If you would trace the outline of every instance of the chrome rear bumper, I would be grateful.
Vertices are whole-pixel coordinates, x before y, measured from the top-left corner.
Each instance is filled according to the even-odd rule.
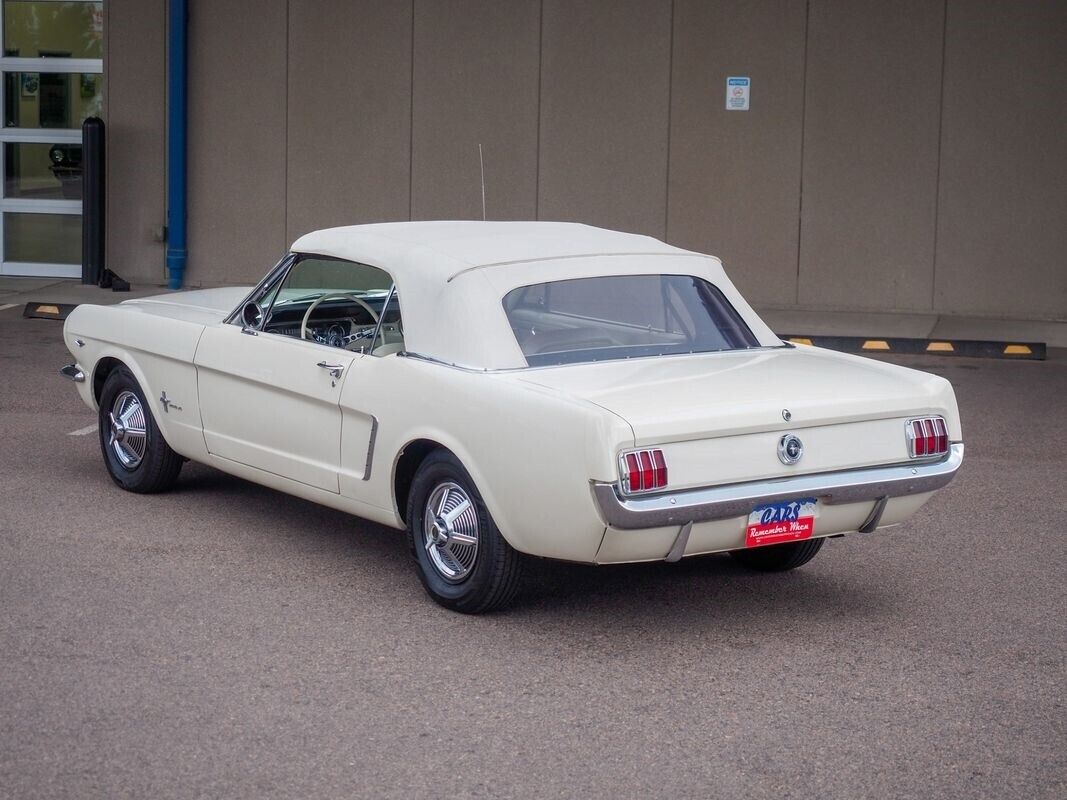
[[[952,480],[963,459],[964,444],[955,443],[945,458],[934,462],[920,462],[800,476],[703,488],[646,496],[621,498],[615,484],[593,483],[593,491],[604,519],[609,526],[620,529],[654,528],[746,516],[757,505],[815,496],[829,504],[861,502],[924,493],[942,488]]]

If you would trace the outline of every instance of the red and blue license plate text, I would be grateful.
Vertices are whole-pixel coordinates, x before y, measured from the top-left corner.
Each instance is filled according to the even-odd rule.
[[[816,498],[804,498],[759,506],[750,513],[746,530],[746,547],[752,547],[797,541],[811,538],[814,530],[814,519],[817,514],[818,502]]]

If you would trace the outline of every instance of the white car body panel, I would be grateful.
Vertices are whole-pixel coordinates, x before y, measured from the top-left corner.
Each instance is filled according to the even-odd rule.
[[[879,362],[810,348],[785,346],[756,315],[728,280],[718,260],[643,237],[560,223],[395,223],[318,231],[296,241],[292,250],[351,260],[383,268],[394,278],[403,313],[406,354],[377,357],[267,332],[249,334],[227,320],[250,290],[237,288],[190,291],[107,306],[79,305],[65,322],[65,342],[88,379],[77,385],[84,402],[95,409],[100,376],[115,359],[132,370],[170,447],[183,456],[306,499],[402,529],[406,510],[396,494],[399,460],[412,442],[429,441],[450,450],[467,469],[504,537],[521,552],[594,564],[663,559],[679,539],[678,523],[627,528],[612,525],[594,489],[619,483],[619,454],[630,448],[655,445],[666,453],[672,493],[743,482],[766,482],[887,465],[908,466],[904,422],[917,415],[943,415],[952,442],[961,443],[962,433],[952,388],[943,378]],[[515,287],[569,278],[650,273],[693,275],[714,284],[741,316],[761,346],[756,349],[529,368],[502,307],[501,298]],[[694,520],[683,548],[686,555],[744,547],[746,517],[725,519]],[[816,536],[856,530],[870,518],[877,498],[821,505]],[[915,487],[883,504],[879,526],[901,523],[931,496]],[[802,435],[808,451],[802,463],[785,466],[776,456],[776,443],[786,431]],[[341,367],[336,377],[319,362]]]
[[[341,388],[318,363],[324,361],[322,347],[316,343],[273,334],[245,335],[237,325],[209,325],[201,336],[194,362],[197,369],[200,412],[208,452],[335,493],[339,492],[338,476],[341,459],[342,414],[339,404]],[[339,349],[329,359],[348,373],[357,356]]]

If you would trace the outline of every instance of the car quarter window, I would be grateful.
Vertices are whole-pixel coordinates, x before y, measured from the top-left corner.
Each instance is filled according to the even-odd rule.
[[[378,355],[387,355],[403,349],[402,330],[399,302],[389,272],[375,266],[322,256],[296,256],[291,266],[275,280],[262,287],[252,298],[257,305],[259,316],[258,328],[267,333],[305,339],[325,345]]]
[[[536,366],[749,348],[759,346],[755,336],[718,288],[702,278],[684,275],[633,275],[596,277],[547,282],[513,289],[503,299],[505,313],[529,366]]]

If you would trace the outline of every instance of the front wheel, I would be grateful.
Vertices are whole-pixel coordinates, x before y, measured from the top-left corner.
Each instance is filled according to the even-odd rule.
[[[156,424],[142,390],[131,372],[123,366],[118,366],[108,376],[100,394],[98,426],[101,450],[109,473],[116,484],[128,491],[139,493],[152,493],[166,490],[176,481],[182,465],[182,458],[169,447]]]
[[[804,541],[794,542],[730,551],[730,555],[741,564],[750,569],[766,572],[779,572],[791,570],[800,567],[815,557],[823,545],[824,539],[818,538]]]
[[[407,508],[408,538],[420,578],[428,594],[440,605],[458,612],[476,614],[502,608],[511,602],[519,588],[522,556],[510,546],[500,533],[468,473],[453,455],[442,449],[428,456],[420,466],[413,481]]]

